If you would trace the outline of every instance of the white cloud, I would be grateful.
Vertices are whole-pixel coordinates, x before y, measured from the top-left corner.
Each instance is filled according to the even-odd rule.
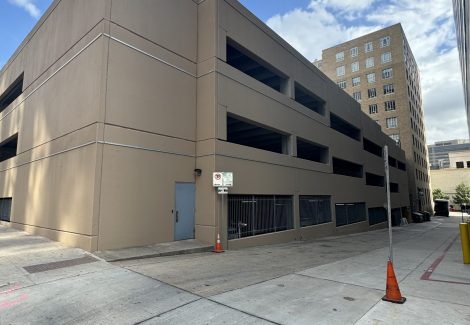
[[[268,25],[311,61],[321,57],[322,50],[346,41],[396,23],[401,23],[420,70],[425,118],[426,135],[428,143],[455,138],[468,138],[460,70],[454,30],[452,3],[447,0],[436,0],[431,3],[427,0],[400,1],[348,0],[311,0],[307,8],[294,10],[271,18],[267,21]]]
[[[33,0],[9,0],[10,3],[19,7],[23,9],[28,12],[29,15],[34,18],[37,19],[41,16],[41,13],[39,9],[35,4]]]
[[[324,7],[345,13],[347,12],[364,10],[372,5],[375,0],[312,0],[307,8],[314,9],[318,6]]]

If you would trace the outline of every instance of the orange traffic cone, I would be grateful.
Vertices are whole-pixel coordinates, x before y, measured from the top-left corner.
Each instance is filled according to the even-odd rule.
[[[401,294],[394,271],[392,262],[389,260],[387,264],[387,275],[386,290],[386,294],[382,299],[382,300],[395,303],[402,304],[406,301],[406,298],[401,296]]]
[[[220,236],[221,235],[217,234],[217,238],[215,246],[213,252],[217,253],[221,253],[225,251],[223,250],[222,247],[220,240]]]

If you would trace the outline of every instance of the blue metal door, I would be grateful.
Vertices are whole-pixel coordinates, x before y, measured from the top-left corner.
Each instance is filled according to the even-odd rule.
[[[174,240],[190,239],[194,238],[194,229],[195,223],[194,224],[195,205],[195,183],[175,183],[175,202],[174,219],[175,223]]]

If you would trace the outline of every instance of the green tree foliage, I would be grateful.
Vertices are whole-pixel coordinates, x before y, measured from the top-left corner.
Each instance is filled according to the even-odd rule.
[[[440,199],[449,199],[449,196],[442,192],[442,190],[438,188],[437,188],[432,191],[433,199],[433,200]]]
[[[454,204],[455,203],[460,205],[465,204],[469,204],[470,202],[470,186],[467,185],[463,183],[461,183],[455,188],[456,193],[453,197]]]

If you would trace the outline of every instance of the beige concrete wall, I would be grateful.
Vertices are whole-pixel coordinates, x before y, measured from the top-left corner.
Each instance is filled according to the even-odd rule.
[[[55,1],[2,70],[0,74],[0,94],[23,72],[23,93],[0,114],[0,142],[18,132],[17,156],[0,163],[1,197],[12,197],[11,226],[90,250],[97,248],[98,220],[94,213],[96,192],[97,148],[96,140],[99,128],[97,123],[102,109],[104,60],[103,55],[106,43],[101,35],[106,29],[105,18],[110,1]]]
[[[470,185],[470,171],[467,169],[462,169],[450,168],[448,169],[431,170],[431,180],[433,189],[441,189],[445,193],[451,196],[455,194],[455,188],[461,183],[468,185]]]

